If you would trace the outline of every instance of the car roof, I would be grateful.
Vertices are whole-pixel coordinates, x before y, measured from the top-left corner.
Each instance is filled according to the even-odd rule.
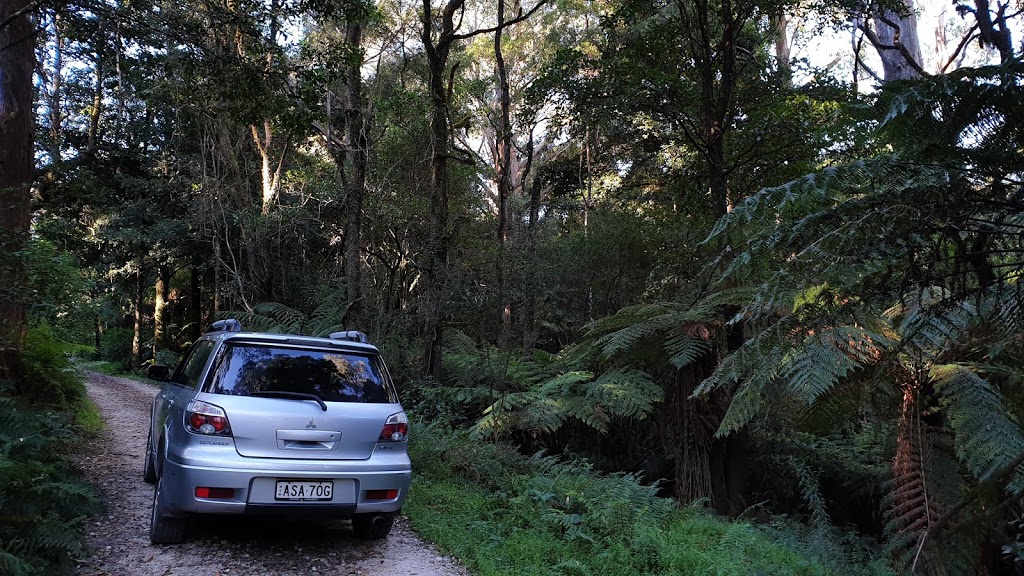
[[[380,355],[379,349],[374,345],[347,339],[327,338],[293,334],[282,334],[258,332],[223,331],[205,333],[203,338],[219,342],[244,344],[279,345],[302,348],[325,348]]]

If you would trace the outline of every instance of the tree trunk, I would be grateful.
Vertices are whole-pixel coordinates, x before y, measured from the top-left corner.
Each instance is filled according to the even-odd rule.
[[[499,110],[497,121],[494,165],[496,174],[498,194],[498,256],[496,264],[500,325],[499,348],[503,351],[507,351],[511,319],[511,307],[506,275],[507,261],[506,254],[509,232],[508,202],[512,192],[511,174],[512,138],[510,122],[510,90],[505,62],[502,51],[502,41],[505,5],[504,0],[498,0],[497,11],[498,30],[494,34],[494,50],[498,83],[497,91]]]
[[[539,175],[536,175],[531,186],[530,203],[527,238],[527,252],[526,259],[529,281],[526,287],[526,295],[523,316],[523,349],[528,353],[532,352],[536,343],[537,337],[535,325],[536,307],[536,288],[538,275],[535,260],[541,199],[542,181]]]
[[[430,210],[429,237],[427,251],[428,260],[425,272],[426,283],[423,304],[425,350],[423,371],[426,376],[436,381],[440,379],[443,330],[443,296],[448,260],[449,237],[448,222],[448,174],[449,142],[448,103],[445,78],[454,30],[453,14],[464,4],[464,0],[452,0],[443,8],[440,38],[435,42],[431,34],[434,24],[429,0],[423,0],[423,21],[422,38],[427,56],[429,75],[430,113]]]
[[[873,17],[874,33],[864,28],[866,34],[878,53],[882,62],[884,82],[921,78],[923,61],[919,43],[916,10],[913,0],[903,0],[908,15],[902,18],[891,10],[881,10]]]
[[[154,323],[154,333],[153,356],[155,358],[158,351],[166,349],[167,347],[166,336],[166,310],[168,301],[169,287],[171,277],[170,268],[167,264],[161,264],[158,268],[156,279],[155,288]]]
[[[142,321],[143,317],[142,308],[144,301],[144,276],[141,264],[136,274],[136,291],[134,301],[134,320],[132,350],[132,368],[137,369],[141,368],[142,362]]]
[[[1011,38],[1011,31],[1007,22],[1007,5],[997,2],[1000,7],[994,18],[991,12],[989,0],[975,0],[975,13],[979,28],[979,39],[983,46],[993,46],[999,51],[1002,63],[1006,63],[1013,58],[1013,44]]]
[[[444,4],[436,18],[430,0],[423,0],[421,16],[421,38],[428,62],[430,105],[430,213],[429,238],[427,250],[428,260],[424,273],[425,286],[421,309],[423,320],[425,345],[424,374],[435,381],[440,379],[443,326],[443,295],[446,289],[449,244],[451,234],[448,221],[448,178],[447,169],[449,154],[448,92],[445,82],[451,48],[454,42],[488,32],[495,32],[503,27],[517,23],[527,18],[542,6],[545,0],[541,0],[529,10],[495,28],[481,29],[462,34],[456,34],[455,14],[460,14],[459,24],[466,0],[450,0]],[[454,82],[454,70],[450,70],[452,78],[449,82]],[[434,30],[438,31],[435,39]]]
[[[787,84],[790,82],[792,73],[790,61],[791,59],[791,40],[788,33],[789,17],[781,10],[771,18],[771,22],[775,35],[775,53],[778,69],[786,80]]]
[[[30,188],[33,172],[33,90],[32,77],[35,65],[34,36],[29,0],[4,0],[0,5],[0,378],[19,378],[22,372],[21,355],[27,320],[27,310],[24,263],[18,256],[25,244],[30,227]]]
[[[345,256],[346,283],[348,310],[343,321],[347,327],[360,328],[362,321],[362,261],[361,257],[362,243],[361,239],[362,233],[361,227],[368,161],[367,118],[364,111],[366,107],[362,91],[361,65],[362,61],[362,25],[352,22],[346,29],[346,43],[361,56],[348,69],[347,79],[346,130],[345,142],[350,163],[350,170],[347,180],[346,209],[347,215],[344,250]]]
[[[190,328],[189,332],[190,340],[194,342],[200,337],[203,331],[202,288],[202,273],[200,267],[201,260],[198,256],[194,256],[190,268],[190,287],[189,308]]]
[[[51,161],[54,171],[61,162],[61,150],[63,138],[62,129],[63,63],[63,56],[65,41],[63,33],[63,18],[59,13],[54,16],[53,29],[53,62],[50,86],[47,95],[47,117],[49,125],[49,135],[48,150],[51,157]]]
[[[85,151],[90,154],[94,152],[97,144],[100,119],[104,100],[104,88],[103,84],[104,68],[104,61],[103,38],[105,33],[106,19],[101,17],[99,21],[97,35],[97,49],[94,73],[94,89],[92,106],[90,110],[90,120]]]

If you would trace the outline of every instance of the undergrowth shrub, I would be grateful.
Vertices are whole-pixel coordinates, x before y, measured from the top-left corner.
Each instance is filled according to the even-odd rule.
[[[405,510],[416,530],[446,551],[455,555],[479,574],[581,575],[704,574],[854,575],[887,574],[884,563],[875,561],[866,547],[831,528],[814,529],[777,521],[762,525],[722,519],[699,507],[678,507],[673,500],[657,497],[657,487],[643,484],[631,474],[600,474],[586,461],[562,461],[552,456],[524,456],[508,445],[472,440],[467,432],[452,431],[438,425],[413,427],[410,448],[415,481]]]
[[[16,385],[17,393],[26,401],[35,404],[47,404],[65,407],[71,407],[84,397],[85,389],[81,378],[67,356],[77,348],[57,339],[45,324],[28,330],[22,357],[26,375]]]
[[[41,412],[26,404],[24,399],[11,397],[15,383],[0,381],[0,574],[19,576],[70,574],[75,568],[74,558],[84,552],[83,525],[85,517],[99,509],[99,500],[72,465],[61,456],[77,435],[69,412]]]
[[[129,329],[112,327],[107,329],[101,336],[101,344],[99,352],[101,359],[120,364],[126,369],[131,366],[132,356],[132,349],[133,331]]]

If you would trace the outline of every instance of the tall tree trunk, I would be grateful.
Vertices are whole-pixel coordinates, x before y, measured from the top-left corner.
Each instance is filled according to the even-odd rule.
[[[982,45],[995,47],[999,51],[1002,63],[1006,63],[1013,58],[1013,45],[1011,37],[1011,30],[1007,22],[1008,3],[997,2],[998,8],[994,18],[991,12],[989,0],[975,0],[975,13],[979,28],[979,35]]]
[[[525,291],[526,295],[523,314],[523,349],[528,353],[532,352],[537,340],[535,325],[536,307],[536,288],[538,275],[535,263],[541,199],[542,180],[539,174],[534,176],[530,194],[530,206],[527,235],[526,260],[528,279]],[[533,146],[531,141],[528,151],[532,163]]]
[[[440,379],[443,330],[443,295],[448,259],[449,238],[448,221],[448,173],[449,144],[448,101],[445,81],[449,55],[454,33],[453,14],[464,5],[464,0],[452,0],[442,8],[442,26],[440,38],[435,42],[431,33],[434,28],[430,0],[423,0],[423,21],[422,38],[427,56],[429,76],[430,126],[429,132],[430,148],[430,208],[429,237],[427,250],[428,260],[425,272],[426,285],[423,300],[424,334],[425,341],[424,374],[435,381]]]
[[[168,300],[170,279],[171,279],[170,267],[166,264],[161,264],[158,268],[155,285],[154,326],[154,333],[153,356],[155,358],[158,351],[166,349],[167,345],[166,339],[167,325],[166,311]]]
[[[443,295],[446,288],[449,244],[451,235],[448,219],[448,169],[450,130],[448,119],[449,90],[445,80],[450,71],[449,84],[454,82],[455,69],[449,71],[448,62],[452,46],[455,42],[500,29],[522,21],[537,11],[547,0],[540,0],[528,11],[491,29],[481,29],[461,34],[456,33],[456,14],[462,14],[466,0],[448,0],[436,15],[429,0],[423,0],[421,14],[421,38],[427,58],[429,75],[430,127],[429,131],[430,151],[430,216],[427,266],[424,273],[425,287],[421,305],[424,322],[425,353],[424,358],[424,374],[434,380],[440,379],[443,329]]]
[[[142,309],[144,302],[144,292],[145,288],[143,270],[141,263],[136,273],[136,289],[133,306],[134,310],[134,319],[132,349],[132,368],[139,369],[142,364],[142,324],[143,316]]]
[[[99,48],[96,53],[96,58],[94,70],[94,79],[93,102],[90,111],[90,119],[86,145],[86,152],[90,154],[94,152],[97,144],[100,119],[104,100],[104,87],[103,83],[104,73],[104,56],[103,41],[106,24],[106,19],[102,16],[99,21],[97,33],[97,44]]]
[[[280,160],[275,167],[274,158],[274,133],[272,124],[269,119],[265,119],[261,128],[251,124],[250,129],[253,140],[261,159],[261,180],[262,184],[261,203],[261,213],[265,216],[269,214],[272,208],[277,202],[280,186],[280,178],[283,165],[285,151],[282,150]]]
[[[53,26],[54,37],[52,46],[53,62],[49,89],[47,95],[47,117],[49,125],[49,137],[48,150],[51,157],[51,162],[54,169],[58,168],[61,161],[61,151],[63,138],[62,129],[63,118],[62,113],[63,79],[63,58],[65,39],[63,32],[63,19],[61,14],[57,13],[54,17]]]
[[[349,308],[343,321],[352,328],[360,328],[362,321],[362,257],[361,227],[368,161],[367,118],[365,112],[366,106],[362,91],[361,63],[363,59],[361,23],[349,23],[346,30],[346,43],[359,54],[359,58],[349,66],[347,76],[346,129],[345,144],[350,164],[350,169],[347,180],[346,209],[347,214],[344,250],[345,261],[347,299]]]
[[[756,16],[748,4],[724,0],[714,3],[704,0],[677,0],[683,57],[694,60],[700,76],[700,114],[697,134],[689,140],[701,152],[708,177],[708,206],[714,218],[721,218],[731,210],[732,200],[729,184],[730,169],[726,139],[736,113],[733,94],[739,75],[737,41],[746,23]],[[677,432],[687,443],[675,449],[677,495],[684,501],[697,497],[711,498],[715,508],[722,513],[735,513],[742,510],[744,480],[746,476],[745,437],[715,438],[714,435],[730,401],[730,394],[713,395],[709,398],[691,399],[685,389],[698,383],[714,369],[723,351],[716,346],[716,350],[682,369],[673,382],[666,383],[666,408],[662,411],[659,426],[684,426]],[[742,337],[742,326],[726,326],[724,337],[731,350]],[[722,312],[723,321],[732,318],[737,309]],[[685,383],[682,395],[678,389],[680,382]]]
[[[924,74],[922,56],[919,42],[915,0],[903,0],[907,15],[903,17],[889,9],[881,9],[872,18],[873,28],[863,21],[858,24],[876,50],[882,62],[884,82],[917,78]]]
[[[788,17],[784,11],[780,10],[771,18],[771,23],[775,37],[774,41],[775,53],[778,69],[788,85],[790,83],[792,74],[791,63],[791,40],[788,29],[790,21]]]
[[[494,39],[494,50],[498,83],[497,92],[499,111],[497,121],[494,165],[496,173],[498,196],[498,256],[496,264],[500,325],[499,348],[504,352],[508,347],[509,332],[511,327],[511,306],[506,275],[509,228],[508,204],[512,192],[511,171],[512,138],[510,122],[510,90],[505,62],[502,50],[502,41],[505,6],[504,0],[497,0],[497,29]]]
[[[21,353],[27,323],[27,310],[24,263],[18,256],[25,244],[30,226],[30,186],[33,174],[33,92],[32,77],[35,65],[34,34],[29,0],[4,0],[0,5],[0,378],[19,378],[22,372]]]

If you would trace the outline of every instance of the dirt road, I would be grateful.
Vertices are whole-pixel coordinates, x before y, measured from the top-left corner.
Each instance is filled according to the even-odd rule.
[[[388,539],[379,543],[356,540],[347,522],[283,521],[279,519],[230,518],[199,518],[191,524],[187,544],[172,546],[154,546],[149,543],[148,530],[153,489],[142,481],[142,465],[150,405],[158,388],[132,380],[91,373],[88,378],[88,393],[103,415],[108,429],[78,457],[88,477],[101,488],[107,508],[105,515],[90,522],[88,539],[91,555],[80,563],[77,574],[92,576],[235,576],[280,576],[320,574],[341,575],[373,575],[396,574],[425,576],[466,575],[466,570],[421,541],[400,518]]]

